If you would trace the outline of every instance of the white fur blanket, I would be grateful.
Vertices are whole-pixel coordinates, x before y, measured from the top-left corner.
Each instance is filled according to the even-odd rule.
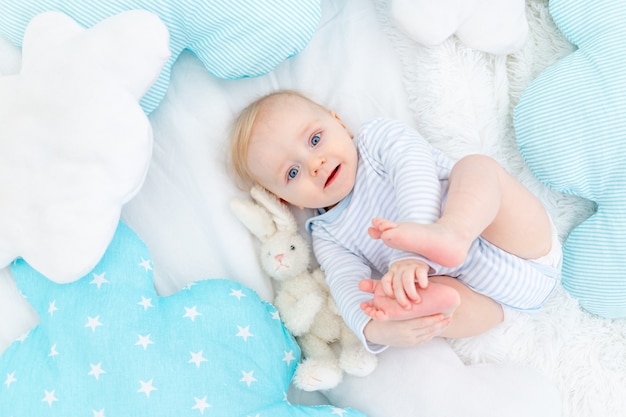
[[[523,50],[512,55],[497,57],[469,49],[453,37],[438,47],[421,47],[394,29],[389,21],[384,24],[401,56],[406,88],[417,125],[428,139],[455,159],[469,153],[483,153],[493,156],[541,198],[551,213],[562,241],[566,238],[570,230],[592,212],[590,203],[569,195],[552,192],[536,181],[525,165],[516,147],[511,113],[522,89],[547,66],[573,50],[553,23],[548,13],[546,0],[527,0],[527,11],[531,38]],[[533,367],[551,379],[561,390],[563,401],[563,415],[569,417],[617,417],[626,415],[626,320],[610,320],[594,317],[581,310],[576,302],[560,287],[543,310],[533,315],[509,312],[503,325],[486,334],[470,339],[450,341],[453,347],[466,363],[518,363]],[[378,1],[379,14],[385,17],[385,3]]]

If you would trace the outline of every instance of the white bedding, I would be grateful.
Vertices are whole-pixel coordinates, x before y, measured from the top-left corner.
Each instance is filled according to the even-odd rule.
[[[152,161],[145,183],[137,196],[125,206],[122,217],[147,244],[154,261],[155,284],[160,295],[172,294],[197,278],[233,278],[255,289],[263,299],[272,300],[272,283],[260,272],[253,238],[228,209],[232,197],[246,195],[232,185],[224,169],[224,140],[232,116],[252,99],[277,88],[297,88],[335,110],[350,127],[375,116],[391,116],[413,124],[434,144],[454,158],[477,151],[495,157],[541,198],[552,214],[561,238],[590,213],[590,203],[549,191],[533,178],[516,150],[510,114],[524,86],[544,68],[572,49],[550,22],[545,0],[526,0],[531,36],[520,53],[497,57],[469,49],[454,37],[433,48],[419,46],[394,28],[384,0],[326,0],[320,28],[305,51],[261,78],[226,81],[213,78],[191,53],[183,53],[173,68],[170,88],[161,106],[150,115],[155,135]],[[372,416],[513,416],[620,417],[626,409],[626,321],[593,318],[579,309],[576,302],[559,289],[543,310],[533,315],[508,312],[505,323],[483,336],[450,342],[439,340],[415,349],[391,349],[381,355],[378,369],[368,378],[347,377],[342,385],[323,396],[291,391],[293,402],[326,402],[360,409]],[[0,270],[0,350],[36,323],[36,316],[15,290],[9,271]],[[0,39],[0,74],[11,74],[19,70],[19,50]]]

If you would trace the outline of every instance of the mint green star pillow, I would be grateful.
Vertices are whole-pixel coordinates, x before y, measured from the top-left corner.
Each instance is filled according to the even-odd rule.
[[[298,345],[284,327],[272,305],[259,299],[255,292],[231,280],[217,279],[199,281],[171,296],[158,297],[153,287],[151,259],[147,249],[132,230],[120,223],[113,240],[103,258],[93,271],[78,281],[68,284],[56,284],[38,273],[22,260],[15,261],[11,269],[18,286],[40,315],[40,324],[9,347],[0,359],[0,417],[61,416],[65,417],[164,416],[280,417],[305,416],[364,416],[355,410],[323,406],[308,407],[292,405],[286,401],[286,392],[300,356]]]
[[[550,0],[549,8],[555,22],[569,41],[578,47],[576,51],[545,70],[524,92],[515,111],[514,123],[520,151],[537,178],[556,190],[586,198],[596,203],[598,211],[573,230],[564,245],[563,285],[580,303],[583,308],[598,315],[611,318],[626,316],[626,201],[626,0]]]
[[[316,30],[321,16],[320,0],[266,0],[261,2],[256,0],[165,1],[157,0],[121,0],[117,1],[101,0],[0,0],[0,33],[17,46],[21,45],[25,29],[32,18],[45,11],[61,11],[83,26],[88,28],[106,18],[126,10],[141,9],[153,12],[166,24],[170,33],[170,45],[171,55],[159,78],[140,102],[148,114],[157,107],[167,90],[172,65],[184,49],[188,49],[196,55],[212,75],[220,78],[233,79],[263,75],[285,60],[297,54],[306,46]]]

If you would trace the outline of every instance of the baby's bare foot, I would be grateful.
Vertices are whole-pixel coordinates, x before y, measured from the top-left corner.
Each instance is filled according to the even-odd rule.
[[[428,316],[441,313],[447,316],[451,315],[460,303],[460,297],[458,292],[454,288],[441,284],[431,282],[427,288],[416,288],[421,298],[420,303],[412,303],[409,309],[403,308],[396,300],[386,296],[379,281],[375,280],[361,280],[358,287],[363,291],[373,293],[374,297],[369,301],[361,303],[362,310],[369,316],[374,319],[381,320],[403,320],[418,317]]]
[[[382,219],[374,219],[368,233],[372,238],[380,239],[389,247],[419,254],[445,267],[455,267],[463,264],[472,241],[450,227],[440,223],[428,224],[410,223],[412,222],[395,223]]]

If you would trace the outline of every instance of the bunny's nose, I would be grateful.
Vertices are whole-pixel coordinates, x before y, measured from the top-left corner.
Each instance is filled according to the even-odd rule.
[[[281,263],[283,258],[284,258],[284,255],[282,254],[276,254],[274,258],[277,262]]]

